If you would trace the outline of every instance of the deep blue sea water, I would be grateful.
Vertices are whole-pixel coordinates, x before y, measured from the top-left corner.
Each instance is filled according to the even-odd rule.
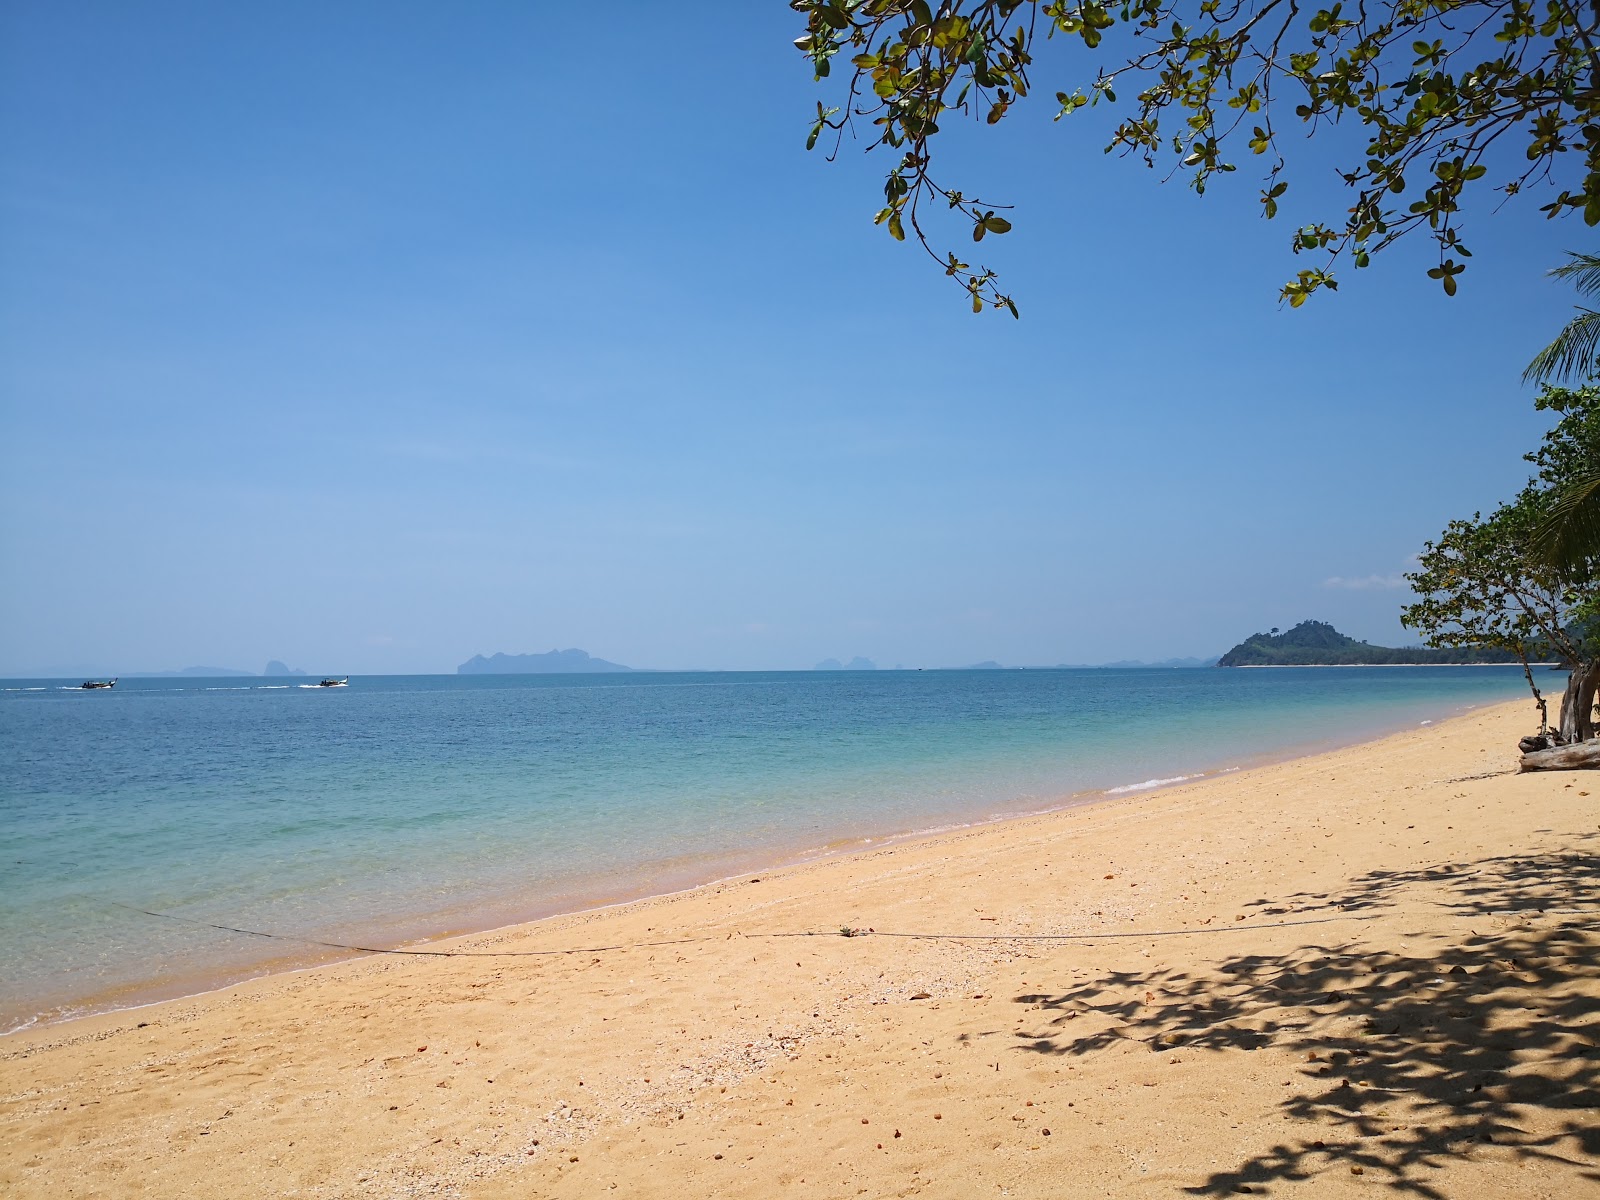
[[[314,950],[146,916],[133,908],[309,938],[373,945],[496,924],[656,892],[880,838],[1059,806],[1085,794],[1237,766],[1366,737],[1527,693],[1516,668],[1228,669],[638,674],[583,676],[353,677],[347,689],[315,689],[275,680],[122,680],[114,691],[84,692],[51,680],[0,682],[0,1027],[186,992],[317,956]]]

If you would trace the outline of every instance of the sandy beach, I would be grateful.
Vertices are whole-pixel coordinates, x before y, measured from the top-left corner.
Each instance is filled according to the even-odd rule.
[[[1497,706],[1344,750],[728,881],[684,893],[426,946],[427,955],[377,955],[0,1038],[0,1190],[9,1196],[1002,1196],[1363,1195],[1378,1186],[1428,1197],[1600,1197],[1600,897],[1600,779],[1584,774],[1515,775],[1515,739],[1530,726],[1529,703]]]

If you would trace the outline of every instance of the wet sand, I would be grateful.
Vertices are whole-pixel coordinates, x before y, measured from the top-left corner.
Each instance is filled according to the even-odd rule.
[[[1514,775],[1516,738],[1530,726],[1531,704],[1518,702],[1335,752],[743,878],[675,895],[430,945],[431,955],[379,955],[0,1038],[0,1191],[11,1196],[773,1196],[1341,1195],[1379,1185],[1436,1197],[1600,1197],[1600,837],[1600,778],[1580,773]]]

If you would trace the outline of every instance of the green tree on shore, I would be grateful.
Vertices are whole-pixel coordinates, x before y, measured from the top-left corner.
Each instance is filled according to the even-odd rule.
[[[933,151],[940,129],[960,116],[996,125],[1034,92],[1035,57],[1053,37],[1110,57],[1091,80],[1061,80],[1053,91],[1058,120],[1086,106],[1126,104],[1107,148],[1186,175],[1199,193],[1215,175],[1235,171],[1240,153],[1262,160],[1261,209],[1271,220],[1291,183],[1284,140],[1297,129],[1312,134],[1353,120],[1367,136],[1338,167],[1353,196],[1347,211],[1294,230],[1292,251],[1317,257],[1283,286],[1282,297],[1295,307],[1320,288],[1338,286],[1332,271],[1341,258],[1364,268],[1373,255],[1415,231],[1436,242],[1438,263],[1427,272],[1451,295],[1471,253],[1461,239],[1461,203],[1468,192],[1489,185],[1509,198],[1539,186],[1548,217],[1578,211],[1591,227],[1600,221],[1600,4],[1578,0],[1334,0],[1326,7],[1273,0],[979,0],[789,0],[807,23],[796,45],[824,80],[843,54],[851,70],[839,105],[818,104],[808,146],[824,141],[835,150],[845,132],[864,128],[892,156],[877,221],[896,239],[914,238],[969,295],[974,309],[1017,307],[997,286],[996,273],[936,244],[927,222],[936,210],[957,213],[975,243],[1012,229],[1004,206],[969,195],[935,173]],[[1512,154],[1490,157],[1503,138]]]
[[[1531,533],[1536,553],[1552,566],[1575,565],[1600,554],[1600,469],[1579,470],[1554,492],[1547,513]],[[1543,382],[1580,377],[1595,370],[1600,352],[1600,313],[1582,306],[1551,343],[1538,353],[1524,372],[1524,381]],[[1573,253],[1569,262],[1549,272],[1553,278],[1571,280],[1581,296],[1588,296],[1600,291],[1600,256]]]
[[[1590,386],[1575,390],[1546,387],[1535,406],[1560,416],[1537,450],[1525,456],[1538,473],[1515,498],[1488,515],[1452,521],[1435,541],[1426,542],[1416,571],[1406,575],[1419,599],[1402,610],[1402,624],[1419,632],[1430,647],[1481,645],[1502,648],[1518,656],[1541,713],[1539,736],[1561,746],[1587,742],[1595,737],[1594,704],[1600,685],[1600,556],[1589,555],[1558,564],[1536,551],[1535,534],[1571,480],[1600,473],[1600,388]],[[1570,670],[1555,729],[1547,732],[1547,711],[1530,664],[1552,658]]]

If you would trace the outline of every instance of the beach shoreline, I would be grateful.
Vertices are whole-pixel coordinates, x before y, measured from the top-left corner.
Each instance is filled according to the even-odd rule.
[[[117,905],[156,920],[169,920],[206,930],[229,932],[281,947],[281,953],[264,955],[242,967],[231,961],[157,979],[142,979],[63,1000],[52,1008],[12,1020],[0,1038],[96,1016],[139,1010],[170,1001],[195,1000],[251,981],[307,971],[394,950],[417,950],[463,937],[486,936],[556,918],[575,917],[718,886],[745,874],[775,872],[831,859],[1106,802],[1374,742],[1413,726],[1407,725],[1343,736],[1309,738],[1252,754],[1222,756],[1238,760],[1222,766],[1220,761],[1180,765],[1174,775],[1031,799],[1027,807],[1015,807],[1023,798],[1013,797],[1007,806],[935,826],[844,833],[817,844],[763,845],[712,856],[706,865],[685,864],[673,869],[660,863],[645,863],[623,881],[602,885],[601,880],[561,897],[513,895],[481,900],[464,909],[419,913],[376,940],[352,930],[337,944],[332,935],[304,935],[271,929],[258,929]],[[1456,705],[1450,714],[1421,721],[1421,725],[1453,719],[1485,707],[1481,702]]]
[[[1593,910],[1597,808],[1581,773],[1515,774],[1515,739],[1528,717],[1519,701],[1318,755],[730,879],[682,892],[430,944],[428,955],[377,955],[250,981],[200,997],[71,1021],[0,1038],[5,1074],[0,1186],[12,1196],[281,1193],[488,1196],[871,1194],[1060,1196],[1063,1186],[1115,1196],[1297,1190],[1344,1196],[1376,1182],[1452,1195],[1593,1195],[1600,1148],[1590,1139],[1600,1042],[1596,938],[1571,912]]]

